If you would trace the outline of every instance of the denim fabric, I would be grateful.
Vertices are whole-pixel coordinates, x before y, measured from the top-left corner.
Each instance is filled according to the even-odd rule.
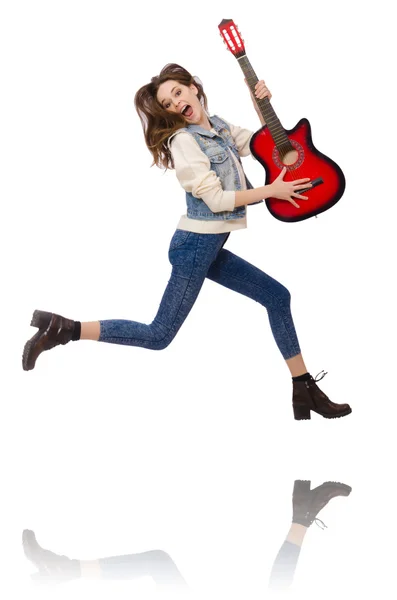
[[[296,569],[299,556],[300,555],[301,547],[290,542],[285,541],[280,549],[273,566],[270,577],[269,584],[269,589],[286,589],[290,587],[292,583]]]
[[[157,585],[167,585],[187,587],[185,582],[181,574],[172,559],[167,553],[160,550],[153,550],[137,554],[110,557],[99,559],[101,575],[102,579],[125,580],[132,580],[139,577],[150,576]]]
[[[230,233],[214,234],[201,234],[177,229],[172,237],[169,249],[169,259],[172,266],[172,272],[163,296],[156,316],[151,324],[145,324],[133,321],[116,319],[100,321],[100,336],[98,341],[124,345],[137,346],[154,350],[165,349],[172,341],[191,310],[205,280],[207,278],[248,297],[263,305],[267,310],[273,335],[284,360],[301,353],[290,309],[290,293],[283,285],[243,259],[222,247]]]
[[[221,182],[223,190],[228,191],[236,191],[241,190],[240,177],[234,160],[231,154],[232,152],[241,165],[241,160],[227,123],[217,116],[214,116],[209,119],[216,133],[205,129],[198,125],[190,125],[180,129],[169,138],[169,142],[173,137],[181,132],[187,132],[191,134],[210,161],[210,169],[215,172]],[[225,220],[236,219],[245,217],[246,211],[246,206],[240,206],[231,211],[212,212],[202,199],[194,197],[190,192],[186,192],[187,216],[189,218],[201,220]],[[246,176],[246,181],[247,189],[252,189],[252,186]]]

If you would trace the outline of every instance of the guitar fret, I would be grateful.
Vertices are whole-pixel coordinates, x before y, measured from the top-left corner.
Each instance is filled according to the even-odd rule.
[[[247,57],[243,39],[236,25],[232,19],[223,19],[218,25],[221,35],[228,50],[237,60],[243,72],[256,111],[262,123],[262,127],[256,131],[251,142],[253,155],[259,160],[266,172],[266,178],[269,184],[277,176],[275,166],[278,170],[285,167],[289,175],[288,179],[298,179],[304,176],[310,177],[314,187],[321,185],[320,192],[309,192],[309,202],[303,203],[299,202],[300,211],[295,211],[289,203],[276,201],[273,197],[266,200],[267,208],[274,217],[285,222],[296,222],[312,217],[329,209],[342,197],[345,189],[345,178],[339,166],[320,152],[313,146],[310,122],[306,119],[301,119],[290,133],[284,129],[267,96],[261,100],[256,97],[255,86],[259,87],[258,78]]]
[[[264,98],[255,100],[270,132],[276,146],[281,154],[281,150],[284,153],[293,148],[291,143],[274,110],[270,103],[269,98]],[[256,74],[251,65],[246,55],[244,54],[237,58],[247,81],[252,93],[255,95],[255,85],[258,81]]]

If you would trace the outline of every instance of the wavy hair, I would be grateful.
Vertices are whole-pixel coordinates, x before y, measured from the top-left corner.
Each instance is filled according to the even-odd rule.
[[[146,144],[153,157],[153,162],[151,166],[155,165],[161,168],[170,169],[174,168],[172,156],[167,144],[168,138],[179,129],[189,124],[182,114],[167,112],[157,100],[157,92],[161,84],[168,80],[174,80],[183,85],[188,86],[194,84],[198,90],[197,96],[206,112],[208,113],[207,99],[200,81],[179,65],[170,62],[163,68],[158,76],[152,77],[151,82],[141,87],[135,94],[134,103],[142,124]]]

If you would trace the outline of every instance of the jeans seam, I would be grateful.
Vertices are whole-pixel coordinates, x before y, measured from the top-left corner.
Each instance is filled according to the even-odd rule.
[[[174,325],[180,310],[180,308],[186,296],[190,283],[192,279],[196,264],[197,253],[200,237],[198,237],[194,256],[193,264],[190,276],[188,280],[187,286],[184,293],[179,305],[174,321],[169,330],[168,336],[172,331],[174,326]],[[167,336],[165,336],[159,341],[161,341]],[[188,278],[183,278],[186,279]]]
[[[282,317],[282,321],[284,325],[285,331],[288,336],[290,345],[295,348],[295,344],[292,339],[289,333],[285,324],[285,318],[282,313],[285,309],[279,299],[271,293],[267,292],[278,304],[280,307],[280,312]],[[238,281],[246,282],[260,289],[261,289],[261,286],[253,282],[249,279],[239,277],[235,275],[231,276]],[[230,278],[230,274],[224,269],[217,267],[218,271],[227,274]],[[301,353],[300,352],[300,348],[298,348],[297,354]],[[295,357],[295,354],[291,355]]]
[[[195,270],[198,243],[199,239],[198,238],[194,256],[193,265],[191,274],[189,278],[182,278],[184,279],[188,279],[188,283],[185,291],[178,307],[174,321],[169,330],[160,340],[157,340],[157,343],[160,343],[171,333],[178,315],[182,304],[186,296],[186,294],[193,276],[194,268]],[[127,340],[136,339],[138,338],[116,337],[108,338],[106,339],[110,340],[120,340],[118,339]],[[145,341],[147,340],[142,340]]]

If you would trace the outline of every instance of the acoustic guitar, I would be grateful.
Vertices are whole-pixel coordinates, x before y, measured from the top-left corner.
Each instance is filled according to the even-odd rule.
[[[345,178],[341,169],[334,161],[315,148],[312,139],[310,122],[305,118],[301,119],[293,129],[284,130],[268,98],[255,99],[266,125],[253,134],[250,143],[251,154],[264,166],[266,174],[266,184],[273,183],[285,166],[287,170],[284,177],[284,182],[309,177],[312,187],[298,192],[308,197],[308,200],[295,199],[301,208],[297,208],[287,201],[271,198],[265,200],[268,209],[275,218],[285,222],[296,222],[316,216],[334,206],[343,195],[345,188]],[[225,44],[228,49],[236,58],[244,74],[249,87],[253,94],[258,79],[246,55],[244,42],[233,20],[224,19],[218,26]]]

